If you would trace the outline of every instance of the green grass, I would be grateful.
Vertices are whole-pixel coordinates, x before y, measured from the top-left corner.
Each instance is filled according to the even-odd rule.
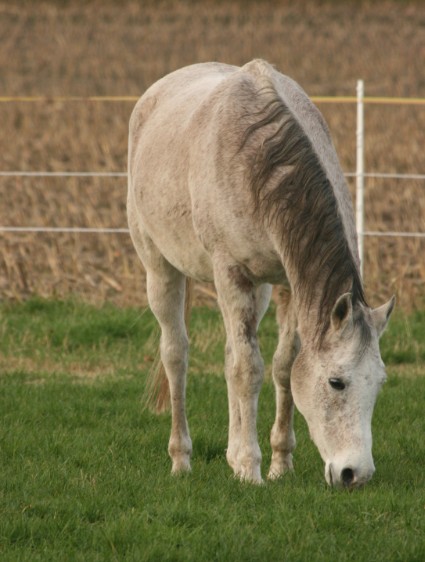
[[[98,309],[75,302],[33,300],[22,304],[0,304],[0,560],[5,561],[95,560],[174,561],[264,561],[287,560],[424,561],[425,553],[424,429],[425,377],[420,375],[425,349],[424,314],[394,318],[382,344],[390,378],[377,402],[374,418],[374,455],[377,472],[369,486],[351,493],[334,491],[325,485],[322,463],[300,415],[296,417],[297,448],[295,456],[296,474],[260,487],[240,483],[233,478],[225,460],[227,429],[227,404],[225,384],[220,374],[223,360],[223,330],[216,311],[194,310],[192,325],[192,353],[188,392],[188,414],[194,446],[193,472],[185,477],[171,478],[167,447],[170,422],[168,414],[156,417],[140,409],[145,377],[155,350],[154,322],[150,313],[108,306]],[[265,473],[270,455],[268,437],[273,417],[273,387],[266,381],[260,397],[259,430]],[[262,349],[269,363],[275,340],[273,313],[269,313],[262,329]]]

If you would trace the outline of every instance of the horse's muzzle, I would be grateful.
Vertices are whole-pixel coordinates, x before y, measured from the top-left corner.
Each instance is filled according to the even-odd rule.
[[[366,469],[357,468],[350,466],[346,466],[341,469],[331,462],[327,462],[325,470],[325,479],[330,486],[341,488],[352,489],[360,487],[367,483],[372,477],[375,471],[374,465],[373,467]]]

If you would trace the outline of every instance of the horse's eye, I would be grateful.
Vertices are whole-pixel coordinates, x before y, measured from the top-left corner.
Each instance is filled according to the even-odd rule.
[[[345,389],[345,384],[341,379],[337,378],[330,378],[329,381],[329,383],[333,389],[340,391]]]

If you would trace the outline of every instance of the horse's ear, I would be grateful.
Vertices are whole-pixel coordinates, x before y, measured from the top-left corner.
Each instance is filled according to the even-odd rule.
[[[338,298],[333,308],[331,315],[331,325],[334,331],[340,331],[344,329],[352,320],[353,313],[352,298],[352,294],[349,292],[345,293]]]
[[[372,321],[377,331],[379,337],[381,336],[385,329],[388,323],[390,317],[395,305],[395,296],[393,296],[388,302],[381,306],[372,310]]]

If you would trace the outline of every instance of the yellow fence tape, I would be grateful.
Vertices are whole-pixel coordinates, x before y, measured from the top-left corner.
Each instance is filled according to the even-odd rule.
[[[137,96],[90,96],[86,97],[80,96],[0,96],[0,103],[35,102],[91,102],[135,102],[140,98]],[[425,98],[380,97],[364,97],[362,101],[366,104],[387,105],[425,105]],[[354,104],[358,102],[356,96],[312,96],[311,99],[316,103]]]

